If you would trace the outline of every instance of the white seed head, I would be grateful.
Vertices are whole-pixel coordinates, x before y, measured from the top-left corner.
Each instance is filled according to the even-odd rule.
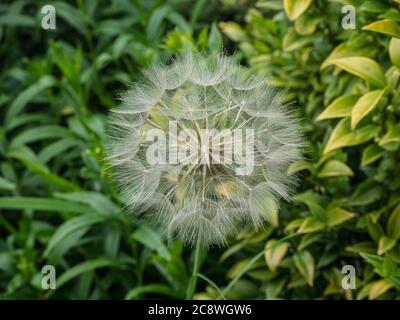
[[[178,237],[190,245],[199,239],[205,245],[224,245],[229,236],[244,228],[261,228],[266,220],[275,223],[279,197],[288,200],[297,178],[287,175],[287,168],[293,162],[302,158],[303,139],[298,130],[298,121],[282,103],[282,95],[270,87],[266,78],[253,75],[250,70],[237,64],[224,54],[206,55],[190,53],[177,58],[169,65],[155,65],[145,70],[143,83],[138,84],[121,96],[122,106],[111,113],[109,121],[109,136],[108,159],[116,181],[130,211],[149,217],[163,225],[166,234],[169,238]],[[165,138],[149,141],[150,133],[157,135],[165,132]],[[155,150],[159,161],[149,161],[148,155]],[[183,152],[176,155],[170,152],[183,147]],[[214,134],[203,135],[203,128]],[[171,124],[175,125],[176,133],[172,130]],[[179,132],[185,132],[184,139]]]

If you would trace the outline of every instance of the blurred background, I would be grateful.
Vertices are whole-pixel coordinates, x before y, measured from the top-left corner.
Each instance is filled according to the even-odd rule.
[[[139,77],[141,68],[153,62],[167,62],[172,56],[189,49],[214,52],[223,48],[258,74],[268,75],[273,86],[284,89],[286,102],[293,103],[295,111],[302,119],[302,129],[307,141],[306,160],[294,163],[288,173],[299,173],[301,183],[291,203],[281,203],[279,226],[268,225],[260,232],[245,230],[231,239],[229,247],[209,249],[202,257],[201,272],[204,278],[199,279],[195,298],[216,299],[223,288],[229,287],[225,299],[400,299],[400,124],[400,2],[395,0],[349,1],[303,0],[184,0],[38,1],[1,1],[0,11],[0,299],[95,299],[184,298],[192,267],[193,249],[177,241],[168,243],[160,237],[160,232],[133,215],[126,213],[104,165],[105,129],[108,111],[118,105],[117,96]],[[42,267],[53,265],[57,273],[57,289],[48,291],[42,288]],[[41,8],[49,3],[55,8],[56,26],[52,30],[47,11]],[[265,255],[247,268],[249,261],[262,251]],[[356,276],[352,289],[342,283],[352,283],[345,276]],[[289,235],[294,236],[272,247],[275,242]],[[350,272],[342,273],[343,266],[350,266]]]

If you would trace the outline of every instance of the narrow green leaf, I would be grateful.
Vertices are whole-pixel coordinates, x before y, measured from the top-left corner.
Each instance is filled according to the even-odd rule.
[[[57,289],[58,289],[71,280],[85,273],[99,268],[112,267],[116,267],[119,265],[116,261],[104,258],[98,258],[100,259],[86,261],[74,266],[66,271],[57,278]]]
[[[57,81],[53,76],[46,75],[41,78],[35,83],[21,92],[13,102],[7,112],[5,116],[5,125],[7,128],[12,119],[23,110],[27,103],[33,99],[37,95],[42,91],[48,88],[52,87],[56,85]]]
[[[22,210],[27,209],[45,211],[63,212],[80,213],[87,213],[92,211],[92,209],[84,205],[62,200],[48,198],[30,197],[0,197],[0,209],[18,209]]]

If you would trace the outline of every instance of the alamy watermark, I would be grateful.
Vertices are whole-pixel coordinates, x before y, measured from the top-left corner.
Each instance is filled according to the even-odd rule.
[[[353,290],[356,289],[356,270],[354,266],[352,265],[344,265],[341,271],[342,274],[346,274],[345,275],[342,279],[341,286],[342,284],[342,288],[346,290],[351,289]]]
[[[44,290],[50,290],[48,289],[55,290],[56,288],[56,270],[54,266],[50,265],[46,265],[42,267],[41,273],[43,274],[42,278],[41,285]]]
[[[55,30],[56,28],[56,10],[54,6],[52,5],[46,5],[42,7],[41,12],[44,15],[41,21],[41,25],[43,29],[47,30],[52,29],[50,30]]]

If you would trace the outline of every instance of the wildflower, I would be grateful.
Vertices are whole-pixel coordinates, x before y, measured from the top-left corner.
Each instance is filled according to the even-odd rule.
[[[301,158],[302,138],[298,131],[298,122],[281,102],[281,94],[269,87],[266,78],[255,76],[247,69],[238,65],[230,58],[223,54],[215,55],[188,54],[178,58],[169,65],[155,65],[145,70],[143,83],[137,84],[121,97],[122,105],[110,114],[110,134],[109,159],[116,180],[129,208],[134,212],[141,213],[163,224],[167,236],[171,238],[177,236],[189,244],[199,240],[206,245],[224,245],[228,236],[245,227],[260,229],[266,220],[276,225],[279,198],[289,200],[291,188],[295,182],[295,177],[287,175],[287,168],[292,162]]]

